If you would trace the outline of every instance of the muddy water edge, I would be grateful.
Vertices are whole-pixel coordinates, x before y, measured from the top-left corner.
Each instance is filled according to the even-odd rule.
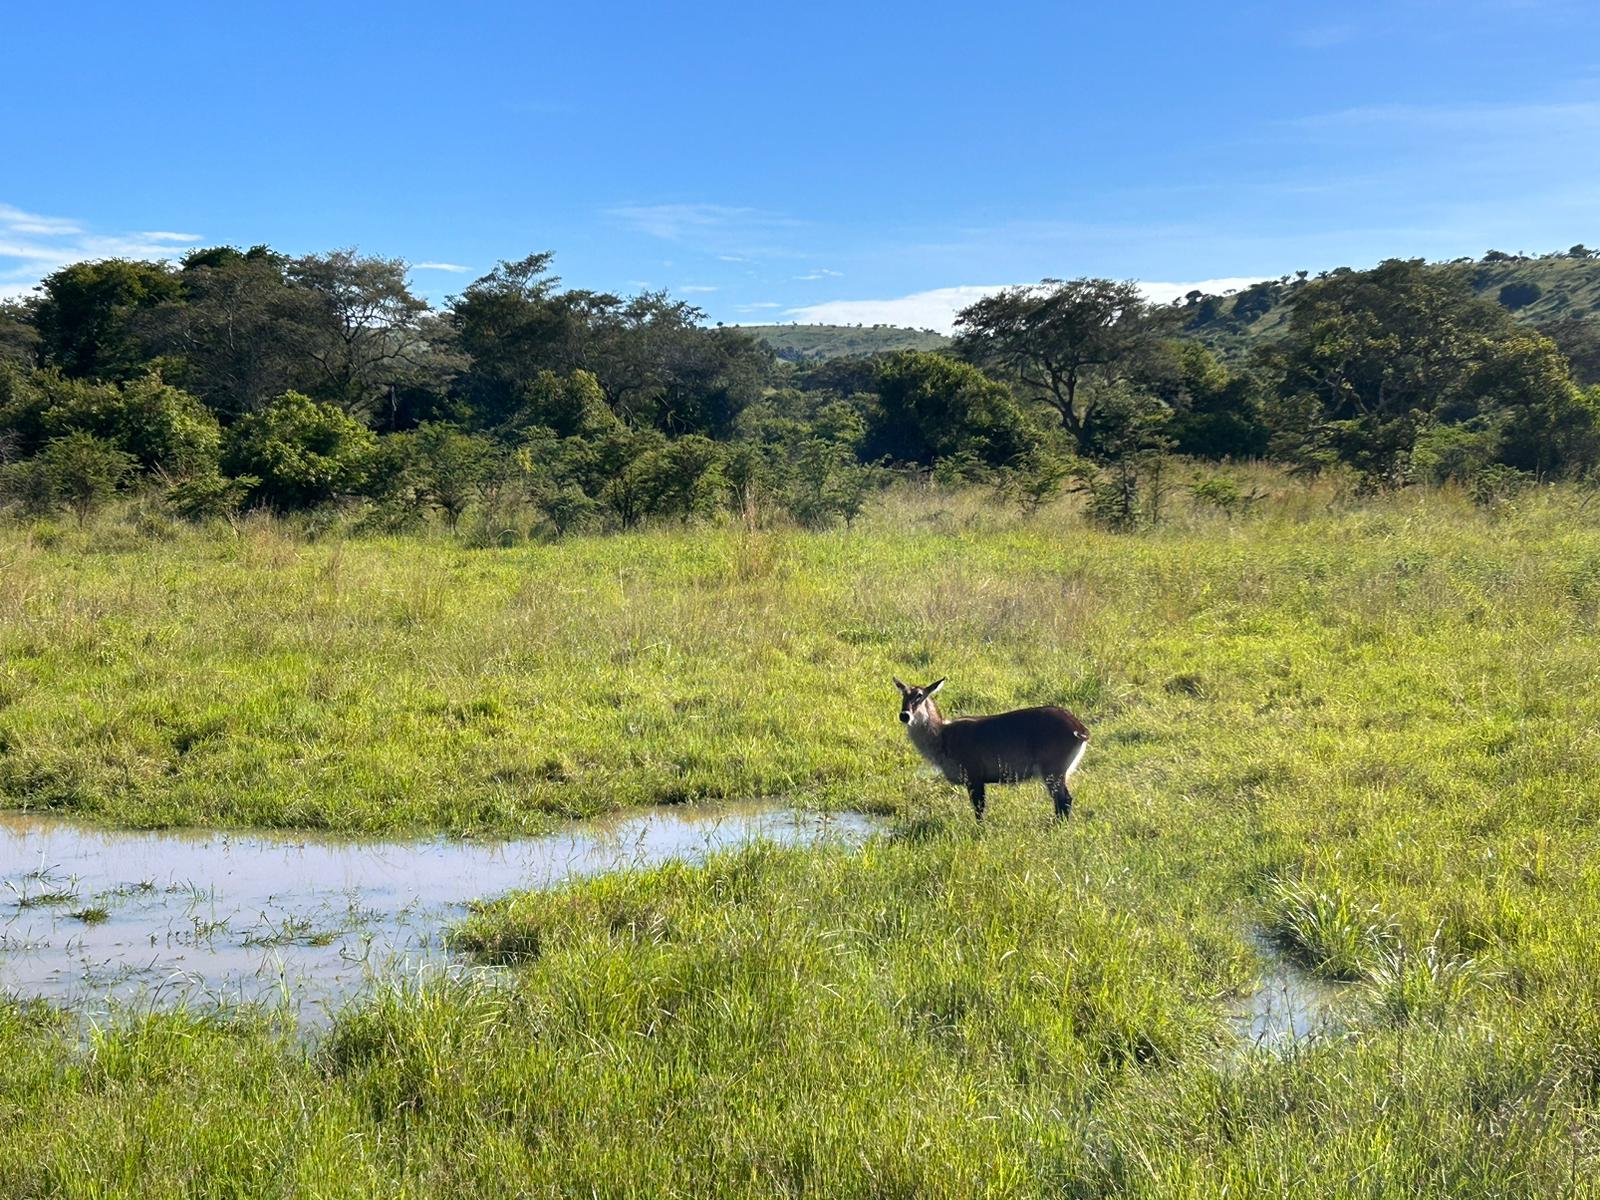
[[[1298,964],[1270,935],[1253,930],[1247,937],[1264,966],[1258,987],[1231,1004],[1228,1017],[1238,1040],[1235,1050],[1247,1053],[1254,1051],[1284,1052],[1312,1040],[1339,1032],[1343,1028],[1342,1007],[1352,988],[1352,983],[1322,978]]]
[[[820,815],[749,805],[711,810],[679,808],[578,825],[548,836],[506,840],[366,840],[275,833],[198,830],[129,831],[95,827],[37,814],[0,813],[0,994],[48,1000],[93,1018],[117,1009],[253,1003],[286,1008],[302,1031],[324,1027],[338,1007],[383,980],[437,971],[480,972],[449,951],[444,935],[466,915],[468,902],[621,868],[700,858],[715,850],[762,839],[788,844],[858,843],[878,826],[858,814]]]

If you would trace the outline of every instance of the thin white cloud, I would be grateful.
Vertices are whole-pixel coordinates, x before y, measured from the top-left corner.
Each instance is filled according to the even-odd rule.
[[[32,213],[4,204],[0,204],[0,227],[15,233],[49,235],[69,235],[84,232],[75,221],[65,218],[50,217]]]
[[[756,302],[735,307],[735,311],[742,313],[752,313],[779,309],[784,306],[778,302]]]
[[[790,243],[808,223],[782,213],[750,207],[702,203],[671,203],[642,205],[618,205],[604,211],[607,217],[632,231],[718,257],[724,261],[744,261],[755,258],[798,257],[801,252]]]
[[[1413,130],[1430,133],[1459,132],[1481,139],[1492,136],[1563,138],[1600,129],[1600,101],[1585,100],[1545,102],[1481,103],[1431,105],[1398,103],[1358,106],[1290,119],[1286,124],[1308,130],[1346,131],[1367,133],[1374,129]]]
[[[883,324],[917,328],[930,328],[945,332],[952,330],[956,312],[1009,285],[964,285],[933,289],[891,299],[841,300],[789,308],[784,315],[801,323],[850,325],[857,324],[868,325]]]
[[[10,258],[54,264],[62,262],[62,251],[60,247],[40,244],[0,237],[0,259]]]
[[[708,293],[712,293],[719,290],[717,286],[711,285],[683,285],[678,288],[680,292],[693,294]]]
[[[1029,285],[962,285],[928,290],[897,298],[878,300],[842,300],[789,308],[783,315],[800,323],[855,325],[887,325],[934,330],[948,334],[953,331],[956,314],[964,308],[1009,286]],[[1259,277],[1230,277],[1188,282],[1146,281],[1139,284],[1140,289],[1153,304],[1166,304],[1196,289],[1211,295],[1241,288],[1259,281]]]
[[[843,273],[835,270],[821,268],[806,274],[795,276],[794,279],[798,281],[815,281],[827,278],[837,278],[842,277]]]
[[[412,269],[419,270],[435,270],[456,273],[465,273],[470,269],[463,265],[447,262],[439,262],[429,261],[412,264]]]
[[[1139,281],[1138,285],[1148,301],[1154,304],[1163,305],[1186,296],[1189,292],[1197,290],[1208,295],[1219,295],[1227,292],[1241,290],[1264,280],[1265,276],[1248,276],[1244,277],[1228,277],[1188,282]]]
[[[109,234],[92,232],[76,219],[38,214],[6,204],[0,204],[0,297],[13,298],[28,294],[43,277],[62,267],[84,260],[119,258],[160,260],[173,258],[201,241],[201,235],[168,231],[147,231]]]

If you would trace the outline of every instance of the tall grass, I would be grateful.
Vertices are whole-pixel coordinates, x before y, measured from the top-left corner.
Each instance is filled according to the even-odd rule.
[[[1190,512],[1139,538],[1099,534],[1064,507],[1022,520],[971,494],[894,496],[853,532],[819,535],[703,529],[477,552],[439,541],[306,540],[263,522],[226,537],[101,527],[12,534],[0,547],[0,785],[6,798],[121,821],[506,830],[619,805],[762,794],[892,813],[892,832],[860,849],[759,847],[497,900],[471,915],[454,935],[463,952],[503,968],[486,979],[399,986],[345,1012],[327,1037],[304,1045],[247,1014],[129,1016],[78,1044],[60,1017],[26,1004],[0,1009],[0,1191],[24,1195],[139,1195],[1594,1196],[1600,1164],[1600,980],[1590,943],[1600,923],[1600,698],[1591,684],[1600,649],[1600,528],[1578,497],[1551,491],[1490,515],[1445,492],[1362,503],[1289,488],[1244,519]],[[1000,790],[979,830],[957,791],[921,772],[894,721],[890,676],[948,676],[949,709],[973,712],[1047,700],[1073,706],[1095,731],[1072,820],[1056,825],[1036,785]],[[1281,1053],[1237,1053],[1226,1012],[1259,972],[1249,934],[1259,928],[1323,973],[1363,980],[1344,1033]]]

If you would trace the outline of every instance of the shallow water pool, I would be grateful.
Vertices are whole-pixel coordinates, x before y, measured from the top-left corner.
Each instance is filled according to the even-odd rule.
[[[472,971],[443,944],[446,931],[465,916],[467,902],[628,866],[701,858],[711,851],[761,838],[796,845],[830,839],[857,842],[874,828],[870,818],[752,808],[673,809],[578,825],[554,835],[508,840],[368,840],[283,833],[194,830],[132,831],[99,828],[34,814],[0,813],[0,990],[19,997],[43,997],[91,1015],[117,1007],[261,1003],[287,1006],[302,1024],[323,1025],[334,1008],[381,980],[435,970]]]

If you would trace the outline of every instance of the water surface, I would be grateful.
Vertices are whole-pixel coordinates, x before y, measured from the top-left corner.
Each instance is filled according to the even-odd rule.
[[[1250,938],[1265,966],[1258,988],[1234,1004],[1230,1017],[1241,1039],[1253,1048],[1281,1049],[1337,1029],[1337,1003],[1351,985],[1318,977],[1297,964],[1269,937],[1258,932]]]
[[[821,816],[767,808],[675,809],[582,825],[549,836],[497,841],[435,839],[382,841],[259,832],[192,830],[134,831],[99,828],[34,814],[0,813],[0,991],[23,997],[43,997],[94,1015],[115,1006],[286,1004],[303,1023],[321,1024],[331,1010],[381,979],[433,970],[473,970],[446,949],[443,935],[465,916],[467,902],[627,866],[701,857],[713,850],[760,838],[804,844],[830,838],[857,841],[873,828],[870,819],[856,815]]]

